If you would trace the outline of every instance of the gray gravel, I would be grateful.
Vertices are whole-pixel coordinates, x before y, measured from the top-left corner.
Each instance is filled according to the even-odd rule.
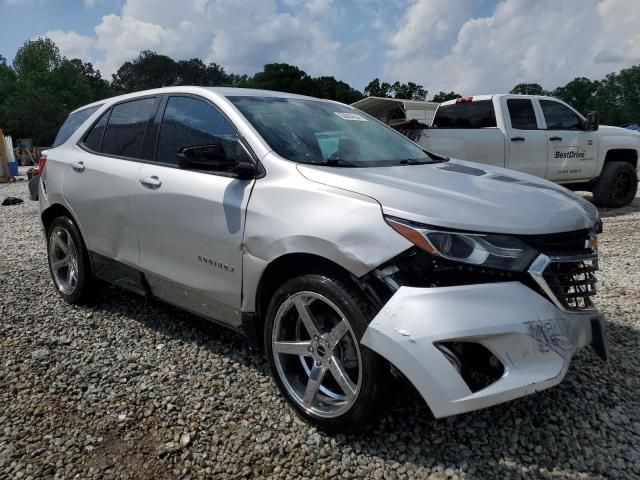
[[[54,291],[46,264],[44,242],[37,219],[38,204],[28,200],[26,182],[0,187],[0,200],[11,194],[24,198],[25,204],[0,208],[0,478],[220,478],[261,477],[378,478],[640,478],[640,237],[640,197],[628,209],[602,212],[606,231],[601,237],[600,306],[609,319],[611,361],[605,365],[588,348],[579,353],[563,384],[551,390],[490,409],[445,420],[430,420],[427,409],[406,389],[398,388],[394,402],[370,432],[363,434],[326,436],[296,419],[270,380],[266,363],[258,354],[250,353],[242,337],[167,306],[106,286],[96,306],[79,308],[65,304]]]

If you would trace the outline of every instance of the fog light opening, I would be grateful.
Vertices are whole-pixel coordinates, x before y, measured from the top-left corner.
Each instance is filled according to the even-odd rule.
[[[461,376],[469,388],[474,393],[487,387],[501,378],[505,371],[504,366],[500,360],[489,350],[481,344],[473,342],[440,342],[435,344],[436,348],[443,354]]]

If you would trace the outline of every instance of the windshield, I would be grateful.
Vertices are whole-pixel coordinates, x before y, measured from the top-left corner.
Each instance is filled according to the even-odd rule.
[[[288,98],[266,97],[233,96],[228,98],[250,122],[274,151],[284,158],[301,163],[351,167],[386,166],[421,163],[433,163],[434,159],[415,144],[369,116],[354,108],[339,104],[313,100]]]

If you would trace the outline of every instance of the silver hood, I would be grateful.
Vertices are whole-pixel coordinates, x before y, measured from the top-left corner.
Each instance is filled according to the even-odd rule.
[[[511,170],[458,160],[452,160],[445,163],[425,165],[367,168],[342,168],[315,166],[299,164],[298,169],[302,175],[312,181],[369,196],[380,203],[385,214],[431,225],[480,232],[522,234],[545,234],[591,228],[598,219],[597,209],[590,203],[567,189],[537,177]]]

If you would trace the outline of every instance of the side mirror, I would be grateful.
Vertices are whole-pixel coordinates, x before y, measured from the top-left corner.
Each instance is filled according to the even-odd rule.
[[[228,140],[225,139],[225,143],[219,143],[187,147],[180,149],[176,155],[178,159],[179,166],[184,169],[215,171],[237,174],[238,178],[246,179],[254,177],[258,171],[255,163],[252,157],[247,151],[240,141]]]
[[[599,127],[599,123],[600,121],[598,112],[592,111],[594,112],[589,112],[587,115],[587,124],[585,129],[588,131],[597,131]]]

